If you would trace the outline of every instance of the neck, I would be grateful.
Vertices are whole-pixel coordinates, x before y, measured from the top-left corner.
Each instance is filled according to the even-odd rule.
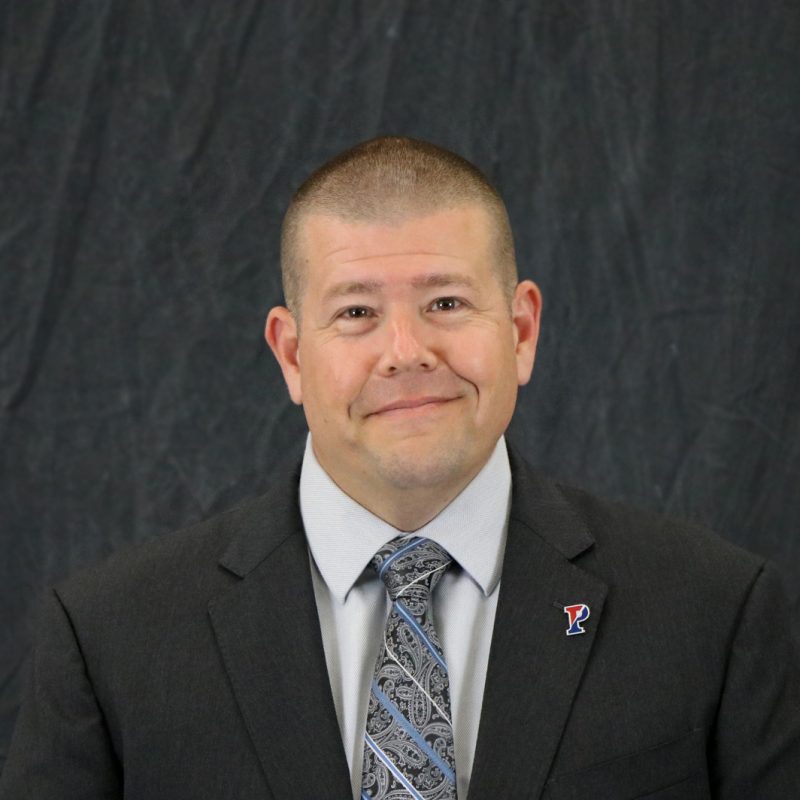
[[[472,475],[469,479],[452,487],[444,494],[439,486],[434,491],[423,489],[388,492],[384,489],[377,493],[366,496],[359,497],[347,492],[354,500],[378,517],[399,530],[406,532],[416,531],[434,519],[463,490],[473,477]]]
[[[356,475],[343,474],[331,469],[317,456],[320,465],[341,490],[357,503],[379,518],[403,532],[413,532],[424,526],[433,519],[456,498],[477,475],[484,464],[478,465],[467,473],[459,473],[440,480],[421,483],[411,486],[399,486],[380,479],[375,473],[362,472]]]

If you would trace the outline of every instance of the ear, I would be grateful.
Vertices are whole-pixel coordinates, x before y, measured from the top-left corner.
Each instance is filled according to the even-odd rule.
[[[532,373],[539,334],[542,305],[542,295],[537,285],[532,280],[524,280],[518,284],[512,303],[512,321],[514,326],[515,352],[517,364],[518,384],[522,386],[528,383]]]
[[[290,311],[282,306],[276,306],[270,310],[266,321],[264,334],[266,341],[276,358],[281,368],[292,401],[298,405],[302,404],[302,396],[299,351],[299,340],[296,323]]]

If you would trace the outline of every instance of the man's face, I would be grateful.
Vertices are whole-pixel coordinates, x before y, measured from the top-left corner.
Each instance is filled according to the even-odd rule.
[[[518,386],[530,380],[542,300],[534,283],[525,280],[517,288],[512,316],[493,270],[493,241],[488,214],[479,206],[465,206],[391,224],[357,223],[315,214],[305,220],[302,238],[307,287],[302,302],[302,328],[298,342],[293,320],[286,309],[273,309],[267,322],[267,339],[280,362],[293,401],[303,404],[317,460],[343,490],[363,503],[363,493],[448,486],[470,480],[485,463],[513,415]],[[413,405],[407,408],[385,409],[396,404]]]

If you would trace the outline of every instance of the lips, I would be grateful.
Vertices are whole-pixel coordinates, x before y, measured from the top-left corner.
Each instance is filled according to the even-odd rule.
[[[409,398],[396,401],[385,406],[374,412],[376,414],[401,409],[408,409],[415,408],[432,403],[439,403],[454,399],[448,397],[428,396],[419,398]]]

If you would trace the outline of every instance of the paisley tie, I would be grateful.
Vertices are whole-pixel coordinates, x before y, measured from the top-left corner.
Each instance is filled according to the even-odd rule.
[[[429,603],[434,588],[451,562],[449,554],[433,541],[418,537],[406,537],[388,542],[370,562],[385,584],[392,603],[370,692],[365,735],[361,799],[366,800],[412,798],[416,800],[456,800],[454,747],[447,668],[433,621]]]

